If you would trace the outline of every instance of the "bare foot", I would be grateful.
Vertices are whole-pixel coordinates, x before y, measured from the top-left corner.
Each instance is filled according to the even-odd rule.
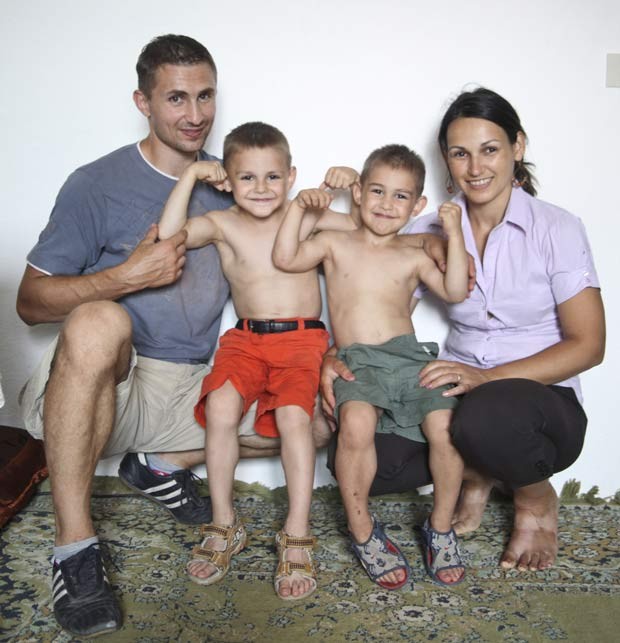
[[[558,527],[558,500],[555,491],[548,480],[515,490],[514,495],[515,512],[513,529],[510,540],[500,562],[502,568],[507,569],[516,568],[521,571],[529,570],[533,571],[546,569],[552,566],[556,558],[558,547],[557,539]]]
[[[469,470],[466,472],[467,477],[463,481],[459,498],[452,522],[452,526],[456,534],[459,536],[475,531],[480,525],[493,484],[493,480],[489,478],[483,477],[476,473]]]

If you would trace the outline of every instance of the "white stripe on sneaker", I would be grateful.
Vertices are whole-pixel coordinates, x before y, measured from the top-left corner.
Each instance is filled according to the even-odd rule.
[[[143,488],[143,492],[148,493],[155,493],[172,487],[179,486],[176,480],[172,479],[172,480],[166,482],[162,484],[144,489]]]

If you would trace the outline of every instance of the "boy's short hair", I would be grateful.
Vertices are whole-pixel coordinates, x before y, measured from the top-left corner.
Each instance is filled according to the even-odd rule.
[[[256,148],[263,149],[272,147],[277,148],[285,155],[287,164],[290,168],[292,159],[288,142],[283,133],[275,127],[262,122],[247,122],[233,129],[226,137],[224,141],[223,156],[223,164],[225,168],[234,155],[241,150]]]
[[[215,63],[209,51],[200,43],[189,36],[168,34],[155,37],[142,49],[136,65],[136,69],[138,77],[138,88],[145,96],[149,97],[155,83],[155,75],[158,68],[166,64],[177,65],[191,65],[203,63],[209,64],[217,80],[217,71]]]
[[[371,171],[378,165],[385,165],[393,169],[403,169],[410,172],[414,177],[418,191],[417,196],[420,196],[423,192],[425,180],[425,164],[419,155],[404,145],[394,144],[389,144],[375,150],[369,155],[364,164],[360,177],[362,186],[368,178]]]

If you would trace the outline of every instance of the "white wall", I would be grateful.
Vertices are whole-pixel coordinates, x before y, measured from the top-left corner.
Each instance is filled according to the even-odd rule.
[[[617,203],[620,139],[620,89],[605,89],[605,54],[620,51],[620,4],[615,0],[526,0],[505,4],[493,0],[426,2],[407,0],[318,0],[305,4],[282,0],[222,2],[147,0],[95,2],[84,0],[30,1],[3,0],[0,27],[3,153],[0,159],[2,227],[0,262],[0,362],[7,405],[0,411],[0,423],[18,424],[17,393],[55,329],[25,327],[13,310],[25,258],[45,223],[60,185],[72,169],[145,134],[144,122],[130,100],[135,84],[134,63],[143,44],[156,34],[188,33],[210,47],[220,72],[217,122],[207,148],[219,154],[224,134],[242,121],[262,119],[279,126],[289,137],[301,187],[317,185],[329,164],[359,165],[372,148],[390,142],[405,142],[423,154],[430,169],[426,192],[431,209],[445,196],[441,188],[445,175],[433,140],[441,113],[453,96],[469,83],[484,84],[505,95],[517,107],[530,138],[529,158],[537,164],[541,197],[577,213],[586,223],[602,283],[610,332],[605,364],[582,377],[590,426],[583,455],[569,471],[554,477],[558,487],[569,477],[580,479],[586,488],[597,483],[606,496],[620,488],[620,477],[616,471],[620,446],[617,393],[619,304],[612,276],[618,273],[619,209]],[[417,313],[418,336],[428,339],[445,337],[445,327],[437,314],[425,307]],[[244,463],[242,477],[278,484],[277,462]]]

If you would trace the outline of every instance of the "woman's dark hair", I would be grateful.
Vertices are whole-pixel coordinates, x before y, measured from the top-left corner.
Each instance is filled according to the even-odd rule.
[[[481,87],[475,90],[461,93],[450,105],[443,118],[439,129],[438,140],[441,149],[444,155],[447,151],[447,131],[450,124],[458,118],[479,118],[493,122],[504,130],[509,140],[513,145],[517,140],[519,131],[526,135],[516,111],[508,101],[498,94],[486,88]],[[537,194],[535,186],[536,180],[530,168],[534,168],[533,164],[523,161],[517,161],[514,166],[514,178],[526,192],[533,196]]]

